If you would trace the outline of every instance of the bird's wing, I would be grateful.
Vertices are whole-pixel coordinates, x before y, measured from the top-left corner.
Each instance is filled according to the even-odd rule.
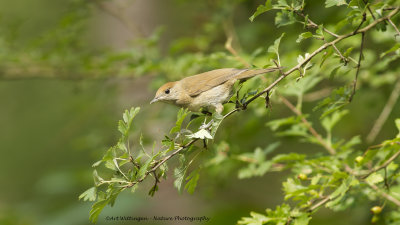
[[[259,69],[255,70],[243,69],[227,68],[222,69],[218,69],[199,74],[188,77],[181,80],[182,87],[191,97],[196,96],[212,88],[224,83],[229,80],[235,78],[233,79],[244,80],[250,78],[256,75],[273,71],[280,69],[278,68]]]
[[[183,89],[187,91],[190,96],[195,96],[200,94],[229,80],[239,73],[246,70],[235,69],[233,68],[225,68],[223,69],[218,69],[199,74],[188,77],[181,80]]]

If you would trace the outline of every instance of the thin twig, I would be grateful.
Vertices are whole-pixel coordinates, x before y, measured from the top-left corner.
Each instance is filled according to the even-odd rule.
[[[142,182],[148,175],[154,172],[162,165],[171,158],[185,149],[189,147],[199,140],[199,139],[195,138],[197,139],[193,139],[188,143],[182,146],[178,149],[158,162],[149,170],[145,173],[143,177],[136,181],[131,183],[128,185],[124,186],[124,188],[128,188],[133,186],[138,183]]]
[[[228,36],[227,39],[226,44],[225,42],[225,47],[232,55],[236,57],[237,61],[238,60],[244,65],[248,68],[251,66],[248,62],[243,59],[232,46],[233,37],[232,36]]]
[[[369,186],[377,192],[383,197],[387,199],[389,201],[390,201],[399,207],[400,207],[400,201],[392,196],[383,191],[378,187],[374,184],[367,182],[366,182]]]
[[[327,196],[325,197],[320,201],[308,209],[309,212],[313,212],[315,210],[319,207],[325,204],[331,200],[329,197],[330,196]]]
[[[353,32],[355,35],[357,32],[361,27],[366,20],[366,13],[363,13],[362,17],[363,15],[362,20],[358,26]]]
[[[400,156],[400,150],[398,151],[394,154],[387,160],[381,165],[368,171],[368,173],[362,176],[362,179],[365,179],[366,178],[373,173],[380,170],[385,168],[393,161],[398,157]]]
[[[366,139],[368,143],[372,143],[375,139],[376,137],[379,133],[388,117],[392,111],[400,95],[400,79],[398,79],[387,102],[378,118],[375,122],[373,126]]]
[[[373,18],[375,21],[376,19],[376,18],[373,13],[369,5],[367,7],[367,8],[369,12]],[[366,4],[367,6],[368,2],[368,0],[363,0],[364,4]]]
[[[364,32],[360,34],[362,34],[361,41],[359,57],[358,62],[356,69],[356,72],[355,77],[353,83],[353,90],[349,98],[349,102],[351,102],[356,92],[356,89],[358,77],[361,65],[361,61],[363,57],[363,51],[365,38],[365,34]]]
[[[308,22],[312,27],[316,28],[320,27],[310,19],[308,17],[306,22]],[[339,35],[334,33],[335,32],[332,32],[325,28],[323,28],[324,31],[329,34],[337,38],[339,37]],[[299,11],[294,11],[296,14],[304,18],[306,18],[306,17],[303,12]]]
[[[400,32],[396,25],[394,24],[390,18],[387,19],[388,21],[393,27],[397,33],[395,36],[396,38],[396,36],[400,36]]]
[[[280,96],[280,98],[285,105],[292,111],[301,118],[302,121],[307,127],[310,132],[318,141],[331,155],[335,155],[336,153],[335,149],[334,149],[324,141],[322,137],[318,133],[312,126],[300,111],[284,97],[282,96]]]

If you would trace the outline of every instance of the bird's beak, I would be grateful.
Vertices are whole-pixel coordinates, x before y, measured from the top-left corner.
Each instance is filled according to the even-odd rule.
[[[156,102],[160,100],[158,98],[154,98],[150,103],[151,104]]]

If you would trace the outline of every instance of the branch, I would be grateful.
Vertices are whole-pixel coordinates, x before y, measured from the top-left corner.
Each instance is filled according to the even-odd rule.
[[[308,17],[306,22],[308,22],[312,27],[316,28],[320,27],[310,19]],[[325,28],[323,28],[324,31],[329,34],[337,38],[339,37],[339,35],[334,33],[335,32],[332,32]],[[298,11],[294,11],[296,14],[304,18],[306,18],[306,17],[303,12]]]
[[[327,196],[325,197],[320,201],[308,209],[308,212],[312,212],[318,208],[319,207],[325,204],[331,200],[329,197],[330,196]]]
[[[390,114],[398,99],[400,95],[400,79],[398,79],[388,100],[377,120],[375,122],[371,130],[366,139],[369,143],[373,142],[379,133],[382,128],[382,127]]]
[[[302,62],[293,67],[288,71],[283,74],[275,80],[275,81],[262,91],[257,94],[245,102],[245,105],[247,105],[265,93],[269,91],[274,87],[282,80],[287,76],[296,71],[311,60],[314,57],[325,49],[343,40],[353,36],[359,33],[363,33],[366,32],[377,25],[379,23],[385,20],[389,19],[399,12],[400,8],[400,7],[396,7],[393,11],[391,11],[388,15],[378,19],[373,22],[365,27],[361,29],[352,32],[345,35],[340,36],[334,40],[330,42],[324,44],[316,50],[313,52]]]
[[[165,157],[157,163],[149,170],[148,170],[142,178],[129,184],[124,186],[123,188],[128,188],[133,186],[138,183],[142,182],[145,178],[152,173],[154,173],[159,167],[165,163],[174,156],[182,151],[187,148],[194,144],[195,142],[199,140],[200,139],[193,139],[188,143],[182,146],[169,155]]]
[[[398,157],[400,156],[400,150],[398,151],[394,154],[387,160],[381,165],[368,171],[368,173],[364,174],[362,177],[362,179],[365,179],[366,178],[373,173],[387,167],[388,165]]]
[[[388,18],[388,21],[393,27],[397,33],[395,36],[396,38],[396,36],[400,36],[400,32],[396,25],[394,24],[390,18]]]
[[[361,61],[363,57],[363,54],[362,54],[364,46],[365,36],[365,32],[363,32],[362,35],[360,49],[359,57],[358,61],[357,66],[355,77],[353,83],[353,89],[352,93],[349,98],[349,102],[351,102],[356,92],[356,87],[359,73],[361,65]]]
[[[324,141],[322,137],[316,131],[304,116],[299,110],[284,97],[283,96],[279,96],[283,103],[292,111],[301,118],[302,122],[306,125],[310,132],[318,141],[331,155],[335,155],[336,153],[335,149],[334,149]]]
[[[366,182],[369,186],[377,192],[383,197],[387,199],[389,201],[390,201],[399,207],[400,207],[400,201],[392,196],[381,190],[374,184],[367,182]]]

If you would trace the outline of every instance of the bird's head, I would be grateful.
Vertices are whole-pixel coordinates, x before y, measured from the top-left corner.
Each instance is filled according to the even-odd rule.
[[[176,86],[176,83],[178,82],[169,82],[163,85],[158,89],[154,98],[150,103],[151,104],[159,101],[169,103],[174,103],[177,99],[178,101],[179,93]]]

